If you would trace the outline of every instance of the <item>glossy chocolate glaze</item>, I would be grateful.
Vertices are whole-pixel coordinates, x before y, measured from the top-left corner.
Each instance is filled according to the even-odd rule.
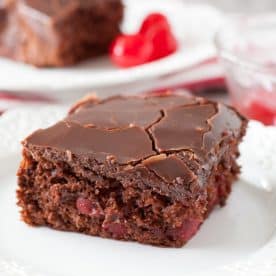
[[[196,176],[193,173],[187,166],[184,162],[175,156],[167,156],[165,154],[159,155],[152,157],[149,158],[141,163],[151,170],[155,172],[158,176],[164,180],[164,181],[169,183],[174,181],[176,179],[183,179],[187,183],[191,183]]]
[[[184,96],[168,96],[164,97],[115,97],[96,103],[83,105],[72,114],[67,116],[63,121],[45,130],[39,130],[25,140],[23,144],[57,149],[63,151],[69,151],[73,154],[90,156],[99,162],[103,162],[111,157],[120,164],[125,164],[144,161],[153,156],[159,156],[187,150],[193,153],[195,157],[201,159],[207,157],[209,153],[227,137],[238,138],[241,134],[243,120],[237,112],[225,106],[199,98]],[[155,171],[161,169],[164,173],[164,166],[170,166],[177,170],[181,167],[185,172],[185,164],[177,162],[177,157],[167,159],[161,158],[150,159],[143,164],[153,167]]]
[[[29,143],[37,146],[50,147],[58,149],[62,151],[69,151],[77,155],[91,155],[100,162],[102,162],[107,158],[116,157],[117,161],[121,163],[127,163],[136,161],[142,159],[146,156],[154,155],[153,154],[151,142],[143,128],[137,127],[130,127],[123,129],[106,130],[101,128],[81,126],[80,124],[61,122],[46,130],[38,131],[27,139],[27,143]]]

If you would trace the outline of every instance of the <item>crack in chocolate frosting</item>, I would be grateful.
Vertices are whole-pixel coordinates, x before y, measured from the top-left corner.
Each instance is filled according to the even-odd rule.
[[[203,149],[203,134],[209,131],[209,125],[207,121],[210,117],[216,114],[216,109],[214,104],[199,105],[198,104],[191,106],[181,106],[173,108],[169,110],[165,110],[165,115],[162,121],[156,125],[152,126],[151,131],[155,141],[158,152],[164,152],[171,151],[188,149],[192,148]]]

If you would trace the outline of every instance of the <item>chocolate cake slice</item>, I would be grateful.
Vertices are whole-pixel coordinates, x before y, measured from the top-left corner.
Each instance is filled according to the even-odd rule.
[[[112,41],[120,32],[120,26],[123,16],[123,5],[121,0],[17,0],[0,0],[0,19],[2,23],[0,26],[0,55],[31,64],[42,67],[59,67],[71,65],[88,58],[106,53]],[[1,15],[5,10],[5,20]]]
[[[6,14],[7,12],[5,2],[4,4],[3,0],[0,0],[0,35],[3,30],[5,26],[6,20]]]
[[[247,122],[233,109],[222,104],[195,97],[168,94],[163,96],[147,97],[129,97],[119,96],[101,100],[94,99],[83,101],[75,106],[67,117],[50,128],[37,131],[23,141],[23,158],[18,172],[19,186],[17,194],[23,220],[30,225],[48,226],[55,229],[79,232],[109,238],[137,241],[143,243],[166,246],[179,247],[186,243],[198,230],[215,205],[224,205],[239,172],[236,159],[239,154],[238,146],[245,133]]]

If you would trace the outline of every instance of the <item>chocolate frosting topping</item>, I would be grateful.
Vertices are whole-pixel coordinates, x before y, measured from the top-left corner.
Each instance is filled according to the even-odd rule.
[[[203,149],[203,135],[211,129],[210,125],[208,123],[208,118],[210,118],[216,114],[216,106],[213,104],[207,104],[205,105],[181,106],[165,111],[165,115],[164,119],[157,124],[152,127],[152,133],[154,138],[156,142],[156,146],[159,152],[173,151],[177,150],[190,149],[198,148],[196,149]]]
[[[123,129],[109,130],[105,130],[97,128],[83,127],[81,125],[72,123],[61,122],[45,131],[43,130],[39,131],[27,139],[28,143],[34,144],[38,146],[53,147],[65,151],[69,151],[78,155],[87,155],[92,154],[97,160],[102,162],[107,158],[116,158],[118,162],[123,163],[133,162],[154,154],[151,143],[146,133],[142,128],[136,127],[131,127]]]
[[[179,178],[184,179],[186,183],[190,183],[195,177],[195,176],[192,172],[186,165],[184,162],[175,156],[158,155],[158,156],[151,157],[143,162],[142,164],[144,165],[152,171],[166,182],[170,183],[178,179]]]
[[[42,147],[49,147],[64,151],[68,151],[76,155],[88,155],[102,163],[111,157],[120,164],[139,162],[153,170],[161,177],[170,181],[178,175],[187,171],[184,163],[174,157],[166,158],[159,158],[172,152],[184,150],[192,151],[196,155],[205,156],[228,135],[235,137],[241,135],[240,131],[243,119],[232,109],[222,105],[195,97],[175,95],[154,97],[114,97],[102,101],[84,104],[57,124],[45,130],[39,130],[25,140],[25,144]],[[175,168],[171,171],[166,170],[167,166]]]
[[[94,126],[98,128],[106,129],[119,128],[126,128],[130,126],[139,126],[145,128],[149,127],[152,123],[158,120],[161,116],[160,109],[149,102],[145,102],[142,98],[131,98],[127,101],[123,98],[114,98],[113,100],[105,102],[106,103],[96,105],[90,108],[85,108],[74,114],[65,119],[68,122],[74,122],[81,125],[88,126]],[[143,112],[143,116],[141,116],[141,111]]]

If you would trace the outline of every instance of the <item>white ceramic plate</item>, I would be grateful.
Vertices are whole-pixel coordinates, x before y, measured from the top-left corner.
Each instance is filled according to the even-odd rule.
[[[166,1],[162,0],[146,1],[148,0],[125,0],[126,8],[126,15],[123,27],[123,31],[132,32],[136,31],[142,19],[151,11],[160,11],[167,14],[171,21],[175,32],[180,42],[180,48],[177,53],[161,60],[144,65],[128,69],[119,69],[113,66],[107,57],[100,58],[89,61],[73,67],[62,69],[38,69],[31,66],[14,62],[6,59],[0,58],[0,89],[6,89],[36,91],[51,93],[56,91],[73,89],[78,90],[87,90],[107,86],[130,83],[131,82],[149,79],[173,73],[195,65],[215,55],[216,53],[212,40],[213,36],[219,25],[222,19],[222,14],[212,7],[204,5],[193,5],[185,4],[181,1],[175,0]]]
[[[19,140],[35,129],[41,127],[45,127],[64,116],[66,108],[57,107],[39,108],[39,114],[36,110],[24,109],[7,112],[0,119],[0,136],[1,140],[0,149],[0,276],[50,276],[109,275],[132,276],[140,275],[181,276],[185,275],[194,276],[201,275],[222,276],[272,276],[276,275],[276,197],[275,182],[271,182],[270,190],[265,186],[256,187],[243,181],[237,182],[225,207],[216,209],[211,215],[194,238],[187,245],[180,249],[173,249],[153,247],[130,242],[122,242],[109,240],[72,233],[60,232],[45,228],[32,228],[20,221],[15,195],[16,185],[16,171],[18,167],[20,156]],[[249,131],[241,148],[242,152],[241,162],[245,170],[243,176],[249,175],[253,168],[261,168],[275,171],[275,158],[269,158],[276,141],[276,128],[266,128],[256,123],[251,123]],[[261,156],[256,152],[259,147],[262,151]],[[261,160],[270,160],[267,164]],[[251,149],[255,149],[255,156]],[[266,142],[266,146],[261,145]]]
[[[118,275],[123,276],[158,275],[162,276],[172,275],[176,276],[191,275],[234,275],[240,271],[235,268],[234,263],[248,261],[252,254],[259,254],[262,247],[271,244],[271,238],[275,235],[276,209],[275,194],[259,190],[242,182],[236,184],[226,207],[216,209],[197,234],[186,246],[180,249],[171,249],[140,245],[136,243],[109,240],[72,233],[60,232],[45,228],[32,228],[20,221],[15,197],[16,183],[15,173],[18,166],[18,156],[7,158],[0,168],[0,253],[0,276],[67,276],[90,275]],[[256,274],[243,274],[247,275],[258,275]]]

